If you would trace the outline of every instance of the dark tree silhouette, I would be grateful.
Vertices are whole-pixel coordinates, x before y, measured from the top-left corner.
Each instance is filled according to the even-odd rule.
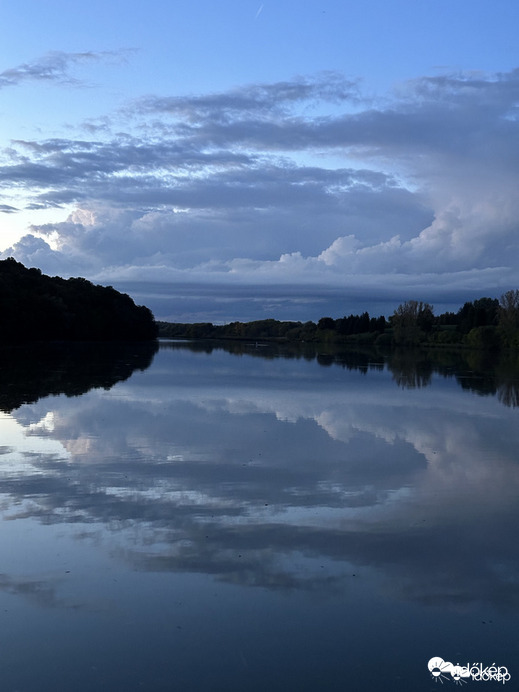
[[[0,336],[5,341],[42,340],[145,340],[157,338],[157,328],[151,311],[146,307],[136,305],[128,295],[118,292],[112,287],[96,285],[83,278],[71,278],[67,280],[60,277],[48,277],[35,268],[29,269],[12,258],[0,261]]]

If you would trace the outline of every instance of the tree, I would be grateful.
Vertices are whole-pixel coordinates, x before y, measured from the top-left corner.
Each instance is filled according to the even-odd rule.
[[[425,338],[425,333],[431,330],[434,322],[433,308],[430,304],[419,301],[411,300],[399,305],[390,319],[391,324],[393,328],[393,337],[396,344],[401,345],[416,345]]]
[[[498,351],[501,345],[497,329],[491,325],[486,325],[484,326],[474,327],[465,338],[468,345],[474,348],[483,349],[487,351]]]
[[[488,297],[484,297],[473,301],[466,302],[458,312],[458,327],[462,334],[468,334],[474,328],[485,326],[496,326],[498,318],[498,310],[499,304],[497,299],[492,299]]]
[[[335,330],[336,326],[336,323],[334,319],[330,317],[324,317],[320,318],[317,325],[318,329],[323,330]]]
[[[156,338],[156,325],[150,310],[144,306],[137,306],[128,295],[116,291],[113,287],[96,285],[83,278],[73,278],[66,280],[62,278],[46,276],[37,268],[29,269],[11,258],[0,262],[0,336],[4,341],[43,340],[144,340]]]
[[[504,343],[508,346],[513,346],[515,340],[519,341],[519,290],[516,289],[508,291],[501,296],[499,300],[498,323],[500,332]]]

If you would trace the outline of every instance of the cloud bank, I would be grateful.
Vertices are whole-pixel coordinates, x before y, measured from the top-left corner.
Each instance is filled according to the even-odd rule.
[[[263,317],[269,305],[260,296],[289,297],[290,306],[325,289],[339,296],[362,294],[380,302],[416,298],[445,302],[460,300],[465,296],[495,295],[515,285],[518,267],[518,128],[519,70],[501,74],[469,73],[419,78],[403,84],[391,94],[377,100],[364,97],[359,83],[332,72],[275,83],[248,85],[220,93],[179,96],[144,96],[99,123],[84,124],[82,137],[13,141],[1,158],[0,187],[7,194],[0,211],[15,214],[23,197],[26,211],[70,209],[67,221],[34,223],[22,239],[3,253],[52,273],[85,275],[101,282],[131,285],[153,282],[164,287],[163,300],[151,306],[160,317],[196,319],[203,311],[200,305],[168,306],[165,297],[187,285],[199,287],[202,295],[217,285],[229,300],[252,293],[259,297],[255,307],[252,298],[239,316],[230,309],[215,311],[223,319]],[[2,73],[0,86],[27,78],[62,78],[67,64],[92,55],[88,53],[65,57],[58,55],[38,67],[24,66]],[[9,195],[18,194],[16,205]]]

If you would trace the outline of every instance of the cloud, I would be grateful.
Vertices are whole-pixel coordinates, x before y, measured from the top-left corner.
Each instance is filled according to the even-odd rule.
[[[98,278],[155,280],[159,274],[169,281],[263,285],[294,283],[391,290],[408,299],[417,286],[439,293],[447,289],[493,291],[513,285],[519,258],[518,141],[519,70],[501,74],[471,73],[411,80],[380,101],[364,99],[359,84],[333,72],[268,84],[251,84],[220,93],[189,96],[149,96],[135,101],[121,113],[128,131],[112,132],[116,119],[98,128],[86,127],[88,137],[14,141],[0,163],[0,186],[25,195],[27,209],[75,207],[66,221],[33,225],[29,232],[48,244],[38,248],[38,258],[69,273],[81,267]],[[7,250],[22,261],[30,261],[32,252],[26,241]]]
[[[300,77],[270,84],[256,84],[244,86],[222,93],[182,97],[146,97],[135,102],[132,107],[134,111],[146,114],[155,112],[168,114],[186,126],[198,124],[207,127],[231,125],[241,122],[251,126],[263,122],[282,124],[278,121],[279,116],[289,116],[296,106],[303,104],[307,109],[323,103],[340,104],[344,102],[356,102],[361,99],[357,81],[346,79],[342,74],[330,71],[321,73],[314,77]]]
[[[19,210],[17,208],[7,204],[0,204],[0,213],[3,213],[10,214],[14,213]]]
[[[20,85],[27,82],[55,82],[60,84],[81,85],[81,81],[71,75],[71,69],[75,66],[101,61],[123,59],[126,51],[96,51],[74,52],[51,51],[37,59],[0,72],[0,89],[7,87]]]

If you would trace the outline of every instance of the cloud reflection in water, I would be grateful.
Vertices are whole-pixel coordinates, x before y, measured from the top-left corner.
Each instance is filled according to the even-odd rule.
[[[513,535],[519,518],[516,414],[493,398],[476,397],[433,375],[430,388],[399,389],[386,368],[369,371],[323,368],[313,361],[238,357],[219,352],[208,354],[162,349],[149,369],[107,390],[98,389],[71,400],[60,394],[23,406],[12,414],[34,449],[6,450],[3,459],[18,457],[20,473],[12,473],[8,462],[0,479],[4,517],[58,524],[96,525],[103,545],[137,571],[200,573],[228,583],[285,591],[304,590],[322,594],[344,590],[353,574],[374,575],[381,589],[398,599],[457,608],[483,602],[506,610],[519,606],[519,553]]]

